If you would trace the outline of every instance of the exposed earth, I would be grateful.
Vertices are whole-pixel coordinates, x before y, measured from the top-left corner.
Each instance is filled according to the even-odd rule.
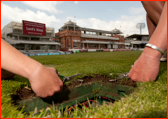
[[[131,80],[127,78],[125,78],[118,80],[113,79],[115,78],[110,78],[104,75],[97,75],[99,74],[92,76],[86,76],[80,79],[75,79],[72,81],[70,81],[64,84],[63,89],[64,91],[67,88],[71,88],[82,85],[92,83],[94,82],[111,83],[130,86],[136,87],[136,82],[131,82]],[[17,104],[20,100],[29,99],[33,97],[36,97],[36,95],[31,88],[32,87],[24,87],[19,89],[18,89],[15,94],[12,95],[13,104],[15,104],[13,105]],[[108,80],[113,80],[112,82]]]

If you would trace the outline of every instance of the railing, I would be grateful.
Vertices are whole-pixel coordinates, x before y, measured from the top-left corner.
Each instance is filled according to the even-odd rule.
[[[105,39],[118,40],[120,39],[118,38],[117,38],[109,36],[98,35],[92,34],[81,34],[81,37],[92,38]]]
[[[80,40],[73,40],[73,42],[80,42]]]
[[[25,43],[29,44],[27,43],[34,44],[53,44],[60,45],[60,43],[52,41],[47,41],[49,42],[43,41],[38,41],[24,40],[17,40],[8,38],[4,39],[11,44],[17,44],[21,43]]]

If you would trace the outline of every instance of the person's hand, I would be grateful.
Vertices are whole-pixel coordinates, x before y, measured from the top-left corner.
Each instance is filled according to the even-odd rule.
[[[36,94],[38,96],[44,98],[49,97],[53,95],[55,95],[53,94],[61,91],[63,86],[63,82],[60,79],[56,73],[56,69],[54,68],[49,67],[45,67],[42,65],[39,67],[38,67],[36,71],[28,78],[30,82],[32,89]]]
[[[139,58],[137,59],[139,60],[136,60],[130,71],[128,75],[131,79],[132,81],[147,82],[156,80],[156,78],[159,72],[160,60],[159,58],[153,57],[153,56],[148,54],[144,52],[143,52]]]

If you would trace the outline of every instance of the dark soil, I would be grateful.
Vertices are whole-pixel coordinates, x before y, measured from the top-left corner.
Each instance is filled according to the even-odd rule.
[[[131,86],[135,87],[136,86],[136,82],[130,82],[132,81],[126,78],[124,79],[125,78],[111,82],[109,80],[113,79],[111,78],[110,78],[104,75],[98,75],[98,74],[94,76],[86,76],[82,78],[83,82],[82,83],[82,85],[85,84],[96,82],[111,83],[123,85]],[[81,83],[78,81],[76,80],[71,83],[73,84],[69,84],[67,85],[69,89],[70,88],[71,88],[75,86],[81,85]]]
[[[26,88],[19,88],[21,89],[17,90],[17,92],[11,96],[13,101],[14,106],[16,103],[17,105],[17,101],[18,102],[21,100],[28,99],[34,97],[36,97],[36,95],[33,91]]]
[[[86,84],[90,84],[94,82],[110,83],[118,84],[123,85],[131,86],[135,87],[136,86],[136,82],[132,82],[128,79],[122,79],[111,82],[108,80],[110,80],[112,79],[106,76],[100,75],[96,75],[94,76],[86,76],[81,79],[82,80],[84,81],[82,82],[77,81],[77,79],[72,81],[70,81],[72,82],[68,84],[64,84],[63,89],[63,90],[67,88],[71,88],[82,85]],[[16,93],[11,96],[13,101],[13,103],[14,105],[18,103],[20,100],[29,99],[33,97],[36,97],[36,95],[31,89],[31,87],[29,87],[30,89],[25,88],[21,88],[16,91]]]

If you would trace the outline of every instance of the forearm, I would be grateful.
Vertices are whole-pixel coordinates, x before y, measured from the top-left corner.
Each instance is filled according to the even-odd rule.
[[[147,13],[146,18],[147,24],[149,33],[149,37],[150,39],[156,27],[149,17]]]
[[[166,2],[162,13],[158,24],[150,39],[150,41],[148,43],[152,44],[156,46],[164,51],[167,49],[167,4]],[[147,52],[151,54],[155,57],[160,58],[161,56],[160,52],[157,51],[147,47],[144,49],[144,52]]]
[[[155,81],[157,76],[159,72],[160,61],[160,57],[163,55],[160,52],[154,49],[147,47],[145,47],[144,50],[138,59],[135,61],[133,66],[129,72],[128,76],[129,76],[131,80],[136,81],[144,82]],[[152,23],[155,21],[154,27],[155,25],[156,27],[150,38],[149,42],[148,43],[156,46],[162,50],[165,51],[167,48],[167,3],[162,2],[156,2],[150,1],[152,2],[147,1],[145,2],[143,2],[144,7],[150,16],[148,20],[152,21]],[[163,3],[165,4],[164,7],[164,9],[162,6]],[[158,6],[157,3],[160,3]],[[159,13],[161,13],[161,17],[160,15]],[[147,26],[150,27],[152,26]],[[163,8],[163,10],[161,9]],[[151,29],[153,29],[152,27]]]
[[[28,78],[32,75],[33,75],[34,72],[42,66],[40,63],[30,58],[23,54],[7,43],[3,40],[1,38],[1,68],[2,68],[11,72],[22,76],[26,78]]]

